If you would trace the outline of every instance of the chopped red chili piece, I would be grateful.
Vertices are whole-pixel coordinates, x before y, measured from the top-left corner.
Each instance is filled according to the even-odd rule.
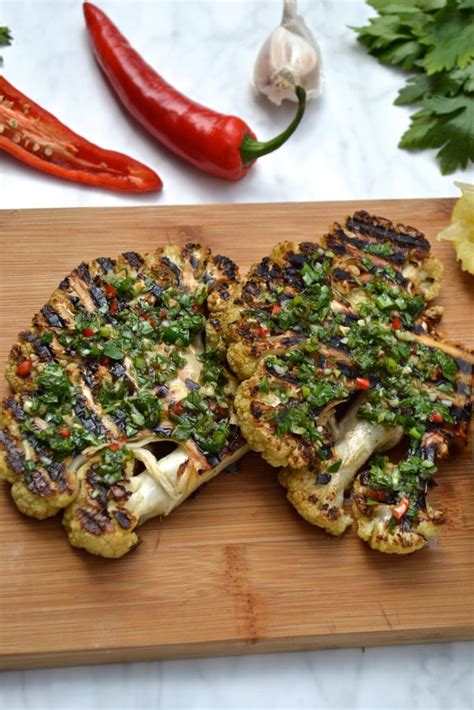
[[[261,338],[265,338],[268,334],[268,332],[263,326],[259,325],[257,331],[259,337]]]
[[[443,418],[441,414],[438,412],[435,411],[431,413],[431,421],[434,423],[440,424],[443,422]]]
[[[62,437],[67,438],[71,436],[71,430],[67,427],[62,427],[59,429],[59,433]]]
[[[31,358],[28,358],[21,363],[17,365],[16,372],[17,375],[21,377],[25,377],[29,375],[32,369],[32,365],[33,365]]]
[[[397,506],[393,508],[393,515],[396,519],[398,521],[403,517],[409,508],[410,502],[407,498],[402,498]]]
[[[117,442],[112,442],[112,443],[108,445],[108,449],[112,451],[116,451],[120,448],[120,444]]]
[[[399,330],[401,326],[401,321],[399,317],[397,316],[395,316],[392,321],[392,326],[394,330]]]
[[[83,329],[82,334],[86,337],[91,337],[94,335],[94,331],[91,327],[87,327]]]
[[[111,285],[107,283],[104,283],[103,287],[106,295],[108,299],[116,298],[117,294],[117,292],[115,288]]]
[[[370,387],[370,380],[366,378],[357,377],[355,380],[356,387],[359,389],[364,390],[368,390]]]
[[[368,496],[370,499],[382,502],[384,502],[387,500],[387,496],[385,492],[380,490],[375,490],[371,489]]]
[[[272,308],[272,314],[275,315],[279,314],[280,313],[282,309],[280,305],[279,304],[275,304]]]
[[[173,414],[178,416],[182,414],[184,410],[183,406],[180,402],[176,402],[171,406],[170,411]]]
[[[115,315],[117,313],[118,307],[118,303],[116,299],[112,300],[109,307],[109,312],[111,315]]]

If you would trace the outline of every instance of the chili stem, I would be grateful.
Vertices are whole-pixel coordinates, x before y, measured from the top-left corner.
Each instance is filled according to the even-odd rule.
[[[245,165],[264,155],[271,153],[283,145],[294,132],[298,126],[304,114],[306,103],[306,92],[304,88],[296,85],[295,90],[298,100],[298,110],[291,124],[279,135],[268,141],[257,141],[248,135],[244,136],[240,147],[240,151],[243,163]]]

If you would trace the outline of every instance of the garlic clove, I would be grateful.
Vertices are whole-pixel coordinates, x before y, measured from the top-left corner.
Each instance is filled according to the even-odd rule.
[[[321,54],[316,40],[301,15],[297,15],[296,0],[285,0],[282,19],[280,24],[270,35],[261,48],[254,67],[252,79],[253,85],[258,92],[267,96],[273,103],[280,105],[283,100],[297,101],[295,86],[302,86],[306,91],[307,99],[315,99],[321,94],[323,79]]]

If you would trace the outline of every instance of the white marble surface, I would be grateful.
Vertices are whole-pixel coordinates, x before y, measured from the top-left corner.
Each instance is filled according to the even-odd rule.
[[[326,89],[323,98],[309,107],[303,124],[287,146],[262,160],[241,183],[225,183],[196,172],[155,144],[121,111],[96,68],[86,41],[80,0],[0,0],[0,24],[11,26],[16,41],[3,51],[6,78],[92,142],[130,154],[159,171],[166,187],[157,195],[127,196],[64,182],[34,173],[4,154],[0,154],[0,208],[275,201],[455,196],[454,179],[472,179],[472,171],[442,178],[431,153],[409,154],[397,149],[397,141],[408,124],[408,111],[391,105],[402,80],[398,72],[380,66],[357,45],[348,25],[361,25],[370,13],[363,0],[300,0],[299,7],[319,40],[325,61]],[[298,708],[378,710],[397,708],[468,710],[474,707],[472,643],[454,643],[420,646],[332,651],[4,673],[0,676],[0,709],[49,710],[152,708],[209,710]],[[104,0],[101,4],[145,56],[171,82],[202,103],[244,117],[262,139],[277,133],[291,119],[292,107],[275,108],[254,97],[247,82],[260,43],[279,20],[280,3],[254,0],[236,2]]]
[[[431,152],[410,154],[397,148],[398,141],[408,124],[409,110],[391,105],[403,80],[398,71],[381,66],[355,42],[355,35],[347,26],[363,24],[371,12],[362,0],[300,0],[299,8],[320,42],[325,64],[326,88],[321,100],[309,105],[304,121],[287,146],[260,160],[243,181],[229,184],[198,172],[156,144],[118,105],[95,64],[87,41],[80,0],[0,0],[0,21],[13,29],[15,44],[3,51],[5,76],[18,88],[51,111],[73,129],[99,145],[128,153],[155,169],[163,177],[164,191],[152,195],[128,196],[69,183],[34,173],[2,153],[0,177],[0,208],[274,201],[446,196],[457,194],[452,181],[467,174],[442,177]],[[260,0],[211,2],[104,0],[101,4],[140,51],[173,84],[202,103],[228,113],[236,113],[247,121],[262,140],[277,134],[289,121],[295,107],[287,104],[279,108],[254,97],[248,80],[259,46],[280,18],[280,0],[271,2]]]

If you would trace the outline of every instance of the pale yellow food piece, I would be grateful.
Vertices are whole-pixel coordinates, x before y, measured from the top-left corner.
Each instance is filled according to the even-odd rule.
[[[462,269],[474,275],[474,185],[466,183],[457,182],[455,183],[461,190],[462,196],[457,202],[452,213],[450,226],[440,231],[436,237],[440,240],[448,240],[452,242]]]

